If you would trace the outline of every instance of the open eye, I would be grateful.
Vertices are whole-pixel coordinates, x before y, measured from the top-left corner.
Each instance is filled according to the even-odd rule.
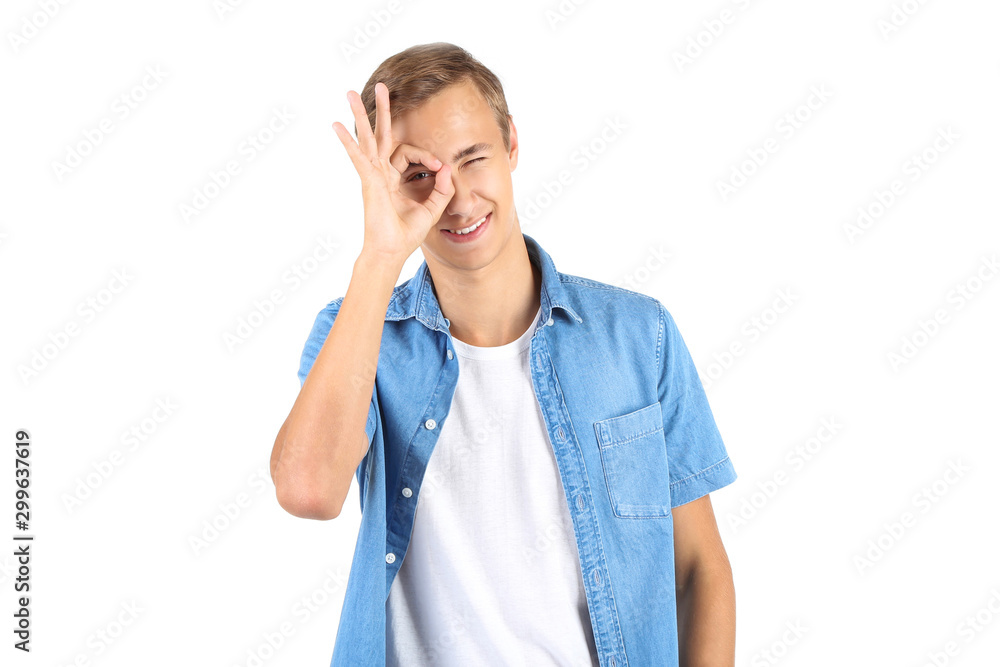
[[[425,170],[423,171],[416,172],[406,179],[405,183],[411,183],[424,180],[431,177],[435,172],[430,172]],[[487,159],[483,156],[470,160],[461,166],[464,166],[478,162]]]
[[[424,178],[418,178],[418,176],[424,175],[430,178],[431,172],[425,171],[419,171],[410,176],[406,181],[408,183],[414,182],[422,180],[427,180]]]

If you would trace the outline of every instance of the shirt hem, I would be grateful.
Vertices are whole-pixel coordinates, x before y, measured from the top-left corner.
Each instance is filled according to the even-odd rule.
[[[690,502],[730,484],[738,478],[729,456],[695,474],[689,476],[670,485],[671,504],[672,508]]]

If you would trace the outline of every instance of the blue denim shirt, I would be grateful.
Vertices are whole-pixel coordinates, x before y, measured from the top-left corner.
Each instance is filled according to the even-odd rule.
[[[671,315],[656,298],[557,271],[550,257],[531,236],[523,234],[530,258],[541,270],[541,325],[529,343],[531,379],[557,463],[572,520],[595,642],[602,667],[678,664],[672,509],[733,482],[737,477],[715,422],[695,366]],[[335,666],[385,665],[385,605],[389,590],[406,554],[423,476],[456,388],[459,366],[454,355],[449,320],[442,315],[425,261],[412,278],[395,287],[387,308],[373,393],[365,429],[371,445],[357,470],[362,517],[331,663]],[[342,296],[320,310],[301,357],[299,379],[303,384],[342,304]]]

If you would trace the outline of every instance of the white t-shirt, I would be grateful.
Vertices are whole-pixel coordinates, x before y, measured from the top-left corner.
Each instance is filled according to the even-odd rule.
[[[452,338],[460,372],[454,397],[420,487],[410,543],[386,601],[386,665],[414,666],[513,665],[591,667],[598,663],[572,522],[556,461],[533,390],[529,366],[530,340],[540,320],[540,308],[532,325],[516,341],[497,347],[476,347]]]

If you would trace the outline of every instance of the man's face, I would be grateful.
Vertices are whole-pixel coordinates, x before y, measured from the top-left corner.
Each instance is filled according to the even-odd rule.
[[[511,173],[517,165],[517,145],[516,132],[511,121],[510,152],[505,150],[500,131],[489,106],[472,83],[464,83],[450,86],[423,104],[392,121],[393,140],[428,150],[443,163],[450,164],[455,192],[438,222],[430,231],[421,246],[425,259],[458,269],[476,269],[488,265],[501,253],[514,230],[519,230],[513,200]],[[433,189],[434,172],[422,165],[413,165],[402,172],[401,187],[403,194],[417,201],[424,201]],[[461,230],[475,225],[485,216],[489,216],[473,234],[457,235],[447,230]]]

